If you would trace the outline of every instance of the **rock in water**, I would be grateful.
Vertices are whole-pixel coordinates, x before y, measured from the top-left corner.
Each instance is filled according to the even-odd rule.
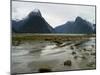
[[[84,56],[80,57],[83,59],[88,59]]]
[[[68,60],[64,62],[64,66],[72,66],[72,64],[71,60]]]
[[[74,56],[74,59],[77,59],[78,57],[79,56]]]
[[[74,50],[74,47],[72,46],[69,47],[71,48],[69,49]]]
[[[47,72],[51,72],[52,70],[48,68],[40,68],[38,71],[41,73]]]
[[[90,54],[92,55],[96,55],[96,53],[94,52],[92,53]]]
[[[73,55],[75,55],[77,53],[73,51],[72,54]]]

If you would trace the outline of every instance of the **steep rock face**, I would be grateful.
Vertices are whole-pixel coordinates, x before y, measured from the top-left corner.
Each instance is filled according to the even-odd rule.
[[[74,22],[73,22],[70,21],[66,23],[55,28],[55,31],[58,33],[72,33],[74,28],[73,25]]]
[[[95,34],[96,32],[96,24],[93,24],[94,32]]]
[[[93,33],[94,29],[93,31],[93,27],[92,24],[85,20],[80,17],[76,17],[76,20],[72,22],[70,21],[66,23],[55,28],[55,31],[59,33],[83,33],[81,34],[88,33]]]
[[[36,9],[34,9],[25,19],[15,23],[16,22],[12,21],[12,29],[18,33],[50,33],[54,32],[54,30],[46,21],[42,16],[40,10]]]

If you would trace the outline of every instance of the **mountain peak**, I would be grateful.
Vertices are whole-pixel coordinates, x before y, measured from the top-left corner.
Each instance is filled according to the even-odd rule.
[[[40,10],[35,8],[29,15],[30,16],[42,16]]]
[[[39,13],[37,12],[40,12],[40,10],[36,8],[32,11]]]
[[[75,21],[77,22],[78,21],[83,21],[83,19],[79,16],[77,16]]]
[[[75,22],[75,23],[79,24],[84,23],[89,23],[89,22],[78,16],[77,15]]]

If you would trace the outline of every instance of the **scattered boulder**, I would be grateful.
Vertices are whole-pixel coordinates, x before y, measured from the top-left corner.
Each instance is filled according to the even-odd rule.
[[[71,47],[69,48],[73,50],[75,48],[73,46],[69,46]]]
[[[80,57],[83,59],[86,59],[86,57],[84,56]]]
[[[86,48],[82,49],[85,51],[86,51]]]
[[[13,40],[12,45],[17,46],[18,46],[22,43],[21,42],[19,39],[18,41],[14,41]]]
[[[95,62],[90,62],[86,65],[89,67],[94,67],[95,66]]]
[[[55,42],[57,46],[61,45],[62,43],[62,42],[56,40],[52,42]]]
[[[94,52],[92,53],[90,54],[92,55],[96,55],[96,53]]]
[[[72,61],[70,60],[68,60],[64,62],[64,66],[72,66]]]
[[[96,46],[92,45],[91,44],[92,48],[96,48],[94,47]]]
[[[40,68],[38,71],[41,73],[47,72],[51,72],[52,70],[48,68]]]
[[[72,54],[73,55],[75,55],[77,53],[73,51]]]
[[[84,55],[89,56],[89,53],[84,53]]]
[[[78,57],[79,56],[74,56],[74,59],[77,59]]]

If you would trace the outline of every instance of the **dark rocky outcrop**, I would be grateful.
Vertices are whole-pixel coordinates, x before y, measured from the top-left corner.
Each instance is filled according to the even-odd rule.
[[[55,31],[58,33],[82,33],[80,34],[89,33],[93,33],[94,32],[93,27],[91,23],[85,20],[80,17],[77,17],[75,21],[69,21],[64,24],[59,26],[55,28]]]
[[[29,14],[25,19],[18,21],[14,21],[13,19],[12,24],[12,31],[18,33],[50,33],[54,32],[54,30],[46,21],[42,16],[40,10],[36,9],[34,10],[30,13]]]

